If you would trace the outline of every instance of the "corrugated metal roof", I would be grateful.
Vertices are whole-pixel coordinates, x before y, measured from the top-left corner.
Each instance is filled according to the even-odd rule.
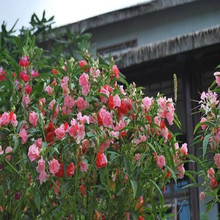
[[[73,32],[78,32],[82,30],[87,30],[110,24],[112,23],[121,21],[150,13],[168,8],[177,6],[197,1],[202,1],[200,0],[153,0],[153,1],[133,6],[115,11],[100,15],[67,25],[57,28],[61,34],[65,32],[66,28],[71,28],[69,29]]]
[[[128,50],[120,53],[112,54],[113,55],[120,58],[118,65],[122,68],[126,68],[134,65],[170,56],[178,54],[208,46],[220,43],[220,26],[216,26],[211,28],[192,33],[185,35],[173,38],[155,43],[134,48]]]

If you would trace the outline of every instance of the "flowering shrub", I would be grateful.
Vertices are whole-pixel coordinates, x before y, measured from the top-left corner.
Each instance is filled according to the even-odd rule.
[[[4,218],[14,219],[27,217],[31,218],[49,218],[90,219],[147,219],[164,218],[167,209],[165,205],[162,192],[171,179],[183,178],[185,170],[183,165],[187,154],[187,145],[183,144],[180,148],[175,135],[167,127],[176,123],[179,127],[179,122],[175,114],[175,107],[172,99],[159,95],[155,98],[151,97],[144,97],[141,88],[136,87],[135,83],[129,85],[114,62],[93,58],[85,52],[80,60],[72,58],[65,61],[61,59],[59,65],[48,68],[43,61],[41,50],[28,38],[22,49],[23,53],[19,60],[14,60],[9,54],[5,55],[0,72],[0,88],[1,92],[0,101],[0,168],[1,180],[0,215]]]
[[[220,193],[219,195],[220,187],[219,183],[220,181],[220,128],[220,104],[219,100],[220,84],[220,72],[215,72],[214,75],[216,79],[211,86],[207,92],[202,92],[201,96],[201,100],[199,101],[201,116],[200,124],[199,122],[195,128],[195,132],[201,127],[199,134],[195,139],[195,143],[202,142],[202,150],[203,152],[201,158],[193,158],[201,168],[197,175],[203,178],[202,184],[198,185],[204,190],[200,194],[200,198],[203,202],[206,196],[212,196],[210,201],[207,204],[207,211],[216,203],[220,203]]]

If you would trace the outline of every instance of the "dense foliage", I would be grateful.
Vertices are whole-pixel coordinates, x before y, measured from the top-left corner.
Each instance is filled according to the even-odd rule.
[[[86,51],[77,53],[74,57],[67,59],[61,57],[60,61],[56,64],[45,56],[42,50],[35,45],[35,39],[27,32],[25,37],[14,37],[9,40],[14,48],[10,50],[2,49],[1,54],[0,83],[0,131],[1,135],[0,144],[1,184],[0,188],[2,195],[0,201],[2,218],[56,218],[65,217],[77,219],[99,218],[106,219],[137,218],[142,219],[164,218],[166,213],[162,191],[171,179],[183,178],[185,170],[183,166],[187,152],[187,144],[179,145],[175,135],[166,127],[175,123],[180,126],[175,114],[175,108],[172,99],[159,95],[155,98],[151,97],[143,97],[142,88],[137,87],[134,83],[129,85],[112,59],[106,60],[99,58],[94,58]]]

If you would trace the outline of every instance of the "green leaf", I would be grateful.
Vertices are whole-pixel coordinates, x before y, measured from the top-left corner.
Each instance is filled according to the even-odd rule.
[[[211,136],[211,134],[207,134],[209,135],[206,135],[203,141],[203,157],[204,159],[207,149],[207,145],[208,147],[209,140]]]
[[[159,187],[153,180],[149,179],[149,183],[150,181],[156,188],[162,197],[163,197],[163,194],[160,188]]]
[[[134,199],[135,199],[137,191],[137,182],[132,180],[130,180],[132,187],[133,191],[133,195]]]
[[[101,168],[100,171],[100,180],[102,185],[103,183],[104,187],[106,185],[104,180],[105,178],[104,179],[105,173],[105,168]]]
[[[127,174],[130,175],[130,165],[129,161],[127,157],[124,157],[124,161],[125,169]]]
[[[13,135],[13,140],[14,144],[13,148],[15,152],[18,146],[19,142],[19,141],[16,135]]]
[[[175,184],[177,180],[177,178],[175,172],[174,173],[173,169],[166,165],[166,168],[171,172],[172,176],[174,178]]]
[[[38,210],[40,210],[41,203],[41,199],[40,194],[37,193],[35,196],[34,201],[36,205]]]
[[[197,187],[199,185],[196,183],[193,183],[189,184],[181,188],[181,190],[192,187]]]
[[[194,161],[200,166],[202,166],[200,167],[204,170],[206,170],[206,168],[204,164],[203,165],[203,161],[202,163],[201,160],[197,157],[193,155],[189,155],[186,157]]]

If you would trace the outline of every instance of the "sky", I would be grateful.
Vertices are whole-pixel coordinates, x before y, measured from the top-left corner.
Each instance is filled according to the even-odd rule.
[[[40,19],[42,16],[43,10],[46,10],[46,19],[54,15],[55,17],[55,23],[53,27],[61,26],[78,21],[101,14],[112,11],[142,3],[152,1],[150,0],[0,0],[0,26],[4,20],[7,24],[7,29],[11,28],[17,19],[19,20],[16,26],[17,31],[23,26],[28,27],[31,16],[35,12]]]

